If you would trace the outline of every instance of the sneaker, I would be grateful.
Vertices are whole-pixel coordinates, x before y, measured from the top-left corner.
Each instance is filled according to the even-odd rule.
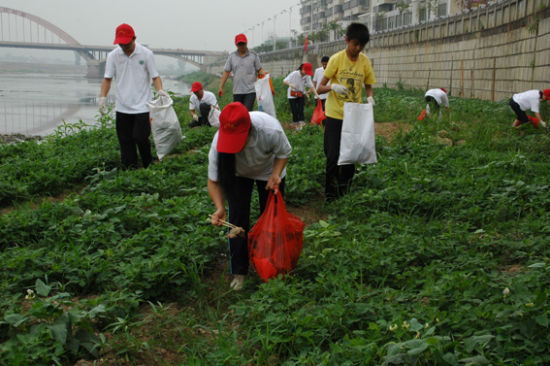
[[[192,121],[189,125],[190,128],[199,127],[201,125],[200,122],[196,121]]]
[[[245,279],[245,275],[241,275],[237,274],[233,276],[233,279],[230,284],[230,288],[236,291],[238,291],[242,289],[244,284]]]

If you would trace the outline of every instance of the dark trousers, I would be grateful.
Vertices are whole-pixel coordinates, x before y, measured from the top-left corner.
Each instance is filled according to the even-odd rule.
[[[254,103],[256,98],[256,94],[254,91],[253,93],[243,94],[234,94],[233,97],[233,102],[240,102],[246,107],[248,111],[252,111],[254,107]]]
[[[325,109],[326,99],[321,99],[322,107],[323,111],[325,111]],[[323,127],[325,126],[325,120],[324,120],[321,122]]]
[[[293,118],[293,122],[297,122],[304,121],[304,97],[300,97],[296,98],[288,98],[290,105]]]
[[[131,114],[116,112],[116,129],[121,151],[121,160],[122,164],[125,169],[138,167],[138,161],[136,147],[139,151],[142,161],[143,167],[147,167],[152,162],[151,145],[149,137],[151,133],[151,127],[149,117],[149,113]]]
[[[355,164],[337,165],[340,151],[340,142],[342,126],[343,121],[338,119],[328,117],[325,121],[324,142],[324,150],[326,158],[326,170],[325,193],[325,199],[328,201],[333,200],[347,193],[351,185],[352,179],[355,173]]]
[[[236,177],[233,191],[230,196],[226,198],[228,202],[229,212],[229,222],[245,229],[247,235],[244,237],[230,238],[229,243],[231,270],[231,274],[238,274],[247,275],[249,266],[248,242],[247,237],[250,226],[250,208],[251,198],[254,182],[256,182],[259,197],[260,213],[264,211],[269,193],[265,188],[267,182],[255,180],[243,177]],[[284,195],[285,178],[283,178],[279,186],[279,191]]]
[[[509,104],[512,109],[515,113],[516,114],[516,118],[521,124],[529,122],[529,120],[527,115],[524,110],[523,112],[521,109],[518,103],[516,102],[511,98],[509,102]]]

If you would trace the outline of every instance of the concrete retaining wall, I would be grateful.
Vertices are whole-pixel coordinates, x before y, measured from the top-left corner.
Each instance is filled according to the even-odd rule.
[[[550,0],[504,0],[477,10],[417,26],[386,33],[374,34],[365,51],[373,64],[378,86],[386,85],[392,87],[401,86],[424,89],[435,87],[445,87],[451,95],[492,100],[507,98],[513,93],[530,89],[550,88]],[[260,55],[264,69],[269,71],[275,76],[283,76],[296,69],[299,64],[307,60],[317,67],[320,57],[332,54],[346,47],[344,41],[312,45],[305,56],[302,48],[265,53]],[[223,63],[208,66],[209,72],[222,72]]]

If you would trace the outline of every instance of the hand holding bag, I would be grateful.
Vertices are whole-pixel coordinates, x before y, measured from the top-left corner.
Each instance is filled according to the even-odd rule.
[[[315,124],[320,125],[326,118],[325,112],[323,110],[322,103],[321,99],[317,99],[317,105],[314,111],[310,124],[313,125]]]
[[[168,96],[161,96],[147,103],[150,113],[151,130],[158,158],[161,160],[176,147],[183,138],[180,124],[173,107],[173,100]]]
[[[347,101],[344,105],[344,117],[342,127],[338,165],[343,165],[356,163],[363,164],[369,164],[377,162],[375,143],[375,136],[373,110],[372,104],[349,103]]]
[[[265,210],[254,226],[249,232],[248,237],[249,257],[257,272],[264,282],[282,273],[283,274],[290,272],[296,267],[298,259],[302,251],[303,239],[303,231],[305,224],[297,217],[287,212],[283,199],[280,193],[275,194],[270,192]]]
[[[254,84],[255,88],[258,106],[258,110],[267,113],[276,118],[276,114],[274,101],[273,97],[274,91],[272,88],[271,79],[268,73],[262,78],[258,79]]]

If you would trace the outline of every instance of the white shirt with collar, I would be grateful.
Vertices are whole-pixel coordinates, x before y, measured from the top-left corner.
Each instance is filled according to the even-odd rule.
[[[522,111],[526,111],[530,110],[535,113],[539,113],[540,99],[540,90],[530,90],[520,93],[514,94],[512,99],[517,103],[518,103]]]
[[[325,69],[322,67],[320,67],[315,70],[313,78],[313,81],[315,84],[316,89],[320,84],[323,78]],[[319,94],[319,99],[324,100],[326,100],[329,92]],[[330,86],[330,81],[326,84]]]
[[[433,97],[439,106],[448,107],[449,107],[449,103],[447,94],[444,91],[440,89],[436,88],[437,89],[432,89],[428,90],[425,94],[425,96],[429,96]]]
[[[108,79],[114,79],[116,87],[116,100],[115,111],[130,114],[136,114],[150,112],[146,103],[152,99],[152,92],[151,88],[152,80],[160,75],[158,72],[155,65],[153,52],[136,42],[134,52],[128,57],[119,46],[113,50],[108,54],[105,69],[104,77]]]
[[[303,92],[305,95],[306,91],[306,87],[312,88],[314,87],[310,76],[306,75],[302,76],[300,70],[295,70],[288,75],[284,80],[284,82],[288,82],[295,85],[297,89],[293,89],[288,86],[287,94],[287,98],[292,99],[296,98],[290,95],[291,89],[295,91]]]
[[[217,99],[213,93],[209,91],[203,90],[203,96],[201,100],[200,101],[194,92],[190,97],[189,104],[189,109],[191,110],[195,110],[196,114],[200,116],[200,103],[204,103],[218,107]]]
[[[236,153],[236,175],[256,180],[267,181],[271,175],[273,168],[275,158],[285,159],[290,157],[292,149],[287,137],[279,121],[267,113],[258,111],[250,112],[251,122],[251,128],[245,144],[242,150]],[[217,150],[218,132],[215,133],[209,153],[208,178],[213,181],[218,182],[218,154]],[[286,173],[286,166],[281,173],[281,178],[285,177]]]

